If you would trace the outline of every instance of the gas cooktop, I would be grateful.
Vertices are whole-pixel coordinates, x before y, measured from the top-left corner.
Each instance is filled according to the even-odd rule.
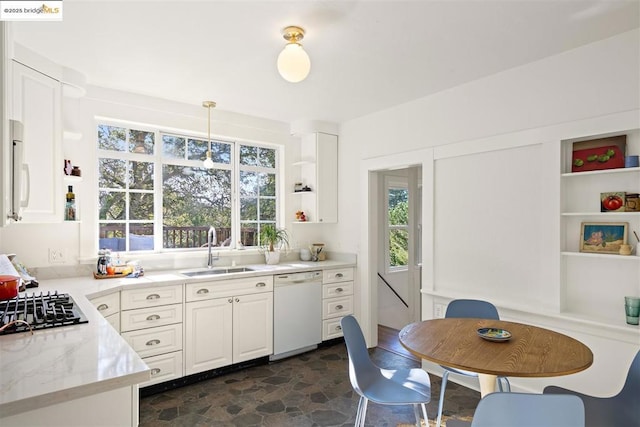
[[[0,302],[0,335],[52,328],[78,324],[89,323],[85,316],[69,294],[60,294],[56,291],[52,292],[29,293]]]

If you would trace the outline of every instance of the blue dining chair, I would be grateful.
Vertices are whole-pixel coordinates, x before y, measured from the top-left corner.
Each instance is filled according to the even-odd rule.
[[[585,408],[583,403],[577,396],[565,395],[554,395],[523,393],[491,393],[481,399],[476,409],[471,422],[452,419],[447,421],[447,427],[544,427],[585,427]],[[616,424],[603,424],[602,427],[606,425],[618,425]]]
[[[477,318],[499,320],[499,315],[495,306],[491,303],[483,300],[465,299],[456,299],[449,303],[445,314],[445,318]],[[472,377],[477,377],[478,373],[449,367],[441,366],[444,370],[442,378],[436,426],[440,427],[441,423],[446,385],[450,373]],[[498,385],[500,391],[510,391],[510,385],[507,377],[498,377]]]
[[[413,405],[416,422],[416,426],[420,427],[420,413],[418,407],[420,405],[426,426],[428,422],[426,404],[430,402],[431,392],[430,379],[428,373],[419,368],[401,369],[383,369],[377,366],[371,361],[362,331],[355,317],[349,315],[341,318],[341,325],[347,349],[349,364],[349,376],[352,387],[360,396],[356,416],[355,426],[364,426],[368,401],[384,405]]]
[[[570,394],[580,397],[584,403],[585,407],[586,427],[615,426],[640,426],[640,351],[638,351],[630,366],[625,382],[620,392],[614,396],[610,397],[597,397],[584,394],[574,391],[556,386],[548,386],[544,388],[543,394]]]

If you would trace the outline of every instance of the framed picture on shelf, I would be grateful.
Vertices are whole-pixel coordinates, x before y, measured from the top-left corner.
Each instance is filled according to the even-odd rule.
[[[618,254],[622,244],[627,244],[627,238],[628,222],[581,222],[580,248],[580,252],[608,254]]]

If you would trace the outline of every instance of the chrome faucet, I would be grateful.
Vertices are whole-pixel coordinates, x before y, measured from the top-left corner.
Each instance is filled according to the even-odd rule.
[[[207,234],[208,257],[207,267],[210,269],[214,268],[213,267],[213,263],[214,259],[213,255],[212,254],[212,246],[216,245],[217,243],[217,239],[215,227],[211,226],[210,227]],[[218,259],[218,257],[214,258]]]

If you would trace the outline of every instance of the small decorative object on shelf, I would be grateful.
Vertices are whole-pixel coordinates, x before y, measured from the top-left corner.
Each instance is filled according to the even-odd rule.
[[[296,214],[296,220],[300,222],[306,222],[307,220],[307,218],[304,212],[302,211],[297,211]]]
[[[299,182],[294,184],[294,192],[298,192],[302,191],[303,185],[303,184]]]
[[[600,212],[620,212],[625,211],[626,207],[625,203],[626,197],[626,192],[606,192],[604,193],[600,193]]]
[[[639,167],[640,165],[640,156],[636,155],[630,155],[625,157],[625,166],[626,168]]]
[[[619,254],[621,245],[627,245],[627,234],[628,222],[582,222],[581,226],[580,247],[580,252],[607,254]]]
[[[72,165],[71,160],[65,159],[64,162],[64,171],[65,175],[71,175],[72,173],[73,168]]]
[[[74,165],[71,171],[71,175],[74,176],[81,177],[81,171],[79,167]]]
[[[68,185],[68,191],[66,194],[65,217],[65,221],[76,221],[76,212],[75,195],[73,192],[73,187]]]
[[[573,143],[572,164],[571,172],[579,172],[620,168],[625,168],[626,140],[626,135],[582,141]]]
[[[638,193],[626,193],[625,202],[625,211],[628,212],[640,212],[640,194]]]

